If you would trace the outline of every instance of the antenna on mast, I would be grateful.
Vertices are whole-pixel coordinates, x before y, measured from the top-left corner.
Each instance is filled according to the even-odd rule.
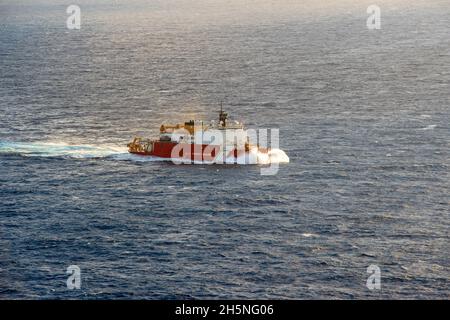
[[[225,112],[223,112],[223,102],[222,100],[220,104],[221,106],[219,116],[219,123],[223,126],[221,127],[226,127],[227,117],[228,119],[228,114]]]

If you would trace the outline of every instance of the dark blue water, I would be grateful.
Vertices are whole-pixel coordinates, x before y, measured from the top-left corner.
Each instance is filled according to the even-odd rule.
[[[236,1],[186,1],[80,2],[82,17],[81,30],[66,29],[66,2],[49,0],[37,2],[1,1],[0,15],[0,298],[166,299],[183,298],[397,298],[450,298],[449,221],[449,177],[450,7],[447,1],[382,1],[382,30],[370,31],[366,28],[366,7],[372,3],[361,1],[306,3],[259,1],[244,6]],[[162,122],[215,118],[221,99],[229,113],[252,128],[280,128],[280,146],[291,159],[273,176],[260,176],[260,166],[218,165],[184,165],[140,160],[126,155],[125,145],[135,135],[155,136]],[[66,289],[67,266],[79,265],[83,282],[79,291]],[[367,267],[374,264],[381,268],[381,291],[366,289]]]

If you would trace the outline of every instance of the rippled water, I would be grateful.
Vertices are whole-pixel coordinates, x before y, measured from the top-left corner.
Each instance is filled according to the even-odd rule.
[[[382,30],[369,31],[366,27],[368,1],[319,2],[255,1],[243,5],[237,1],[117,1],[79,2],[82,10],[81,30],[66,30],[66,1],[1,2],[0,7],[0,298],[371,298],[449,298],[449,162],[450,6],[448,1],[378,1],[382,11]],[[140,160],[123,152],[127,142],[135,135],[154,136],[163,121],[215,118],[221,99],[234,118],[244,121],[249,128],[280,128],[281,147],[291,159],[275,176],[260,176],[260,166],[178,165]],[[366,268],[373,263],[381,268],[382,291],[371,291],[366,288]],[[82,273],[82,290],[66,290],[67,266],[78,265]]]

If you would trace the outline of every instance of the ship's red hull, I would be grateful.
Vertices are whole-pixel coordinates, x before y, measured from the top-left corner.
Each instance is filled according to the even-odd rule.
[[[220,150],[220,146],[209,145],[205,144],[195,144],[179,143],[168,141],[154,141],[152,144],[152,150],[148,152],[143,151],[130,151],[131,153],[140,155],[145,156],[150,156],[169,159],[183,159],[195,161],[213,161],[216,157]],[[236,149],[231,152],[235,158],[238,154]]]

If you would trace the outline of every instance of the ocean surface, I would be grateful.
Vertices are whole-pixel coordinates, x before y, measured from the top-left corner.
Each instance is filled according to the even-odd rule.
[[[323,299],[450,299],[450,176],[450,3],[446,1],[377,1],[381,9],[381,30],[367,30],[367,8],[374,1],[215,1],[211,0],[125,1],[76,1],[81,9],[81,30],[66,29],[68,1],[0,1],[0,298],[53,299],[243,299],[252,298]],[[248,128],[279,128],[281,149],[290,157],[290,163],[281,164],[277,175],[263,177],[260,165],[179,165],[133,157],[126,153],[126,145],[135,135],[154,136],[162,123],[198,119],[216,119],[221,100],[233,118],[244,122]],[[377,265],[381,271],[381,290],[369,290],[366,286],[368,265]],[[81,268],[81,289],[68,290],[66,284],[70,264]]]

